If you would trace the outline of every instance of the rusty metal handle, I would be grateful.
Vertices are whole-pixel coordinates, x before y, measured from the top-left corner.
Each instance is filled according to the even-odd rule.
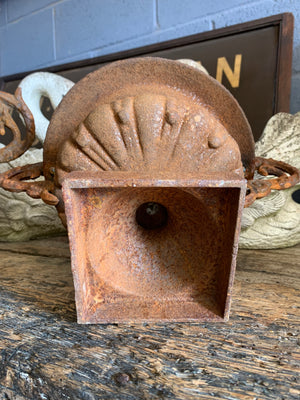
[[[43,163],[35,163],[37,164],[32,164],[14,168],[4,173],[0,174],[0,186],[9,191],[14,192],[26,192],[30,197],[35,198],[40,198],[47,204],[52,205],[56,205],[59,201],[57,197],[50,192],[54,190],[54,184],[50,181],[41,181],[27,182],[23,180],[36,179],[43,175]]]
[[[32,144],[35,138],[35,128],[34,119],[31,112],[23,100],[21,93],[21,88],[17,88],[15,95],[0,91],[0,135],[5,135],[5,126],[10,129],[13,135],[13,140],[6,146],[0,149],[0,161],[1,163],[10,161],[16,159],[26,151]],[[10,112],[11,108],[14,108],[20,112],[24,120],[26,128],[26,137],[22,140],[20,131],[17,125],[13,119]]]
[[[273,190],[283,190],[295,186],[300,180],[300,171],[296,168],[286,163],[271,159],[267,159],[260,157],[256,157],[253,162],[250,169],[246,171],[245,177],[248,180],[247,185],[247,194],[245,200],[245,207],[250,206],[255,200],[266,196]],[[257,171],[260,175],[265,176],[271,175],[272,176],[277,176],[277,178],[253,180],[254,172]]]

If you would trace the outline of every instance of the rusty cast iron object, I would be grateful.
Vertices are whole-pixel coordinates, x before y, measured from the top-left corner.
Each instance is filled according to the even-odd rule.
[[[33,143],[35,136],[35,127],[33,117],[27,106],[23,101],[20,88],[17,89],[14,95],[0,91],[0,135],[5,135],[5,126],[12,132],[13,140],[6,146],[0,149],[0,162],[6,162],[15,159],[24,153]],[[20,131],[11,114],[13,107],[22,115],[26,128],[26,137],[22,139]]]
[[[72,255],[73,276],[75,285],[78,322],[83,323],[141,321],[186,321],[207,320],[216,321],[228,318],[236,258],[240,220],[247,182],[234,173],[222,173],[207,175],[175,172],[146,174],[133,171],[105,171],[96,173],[72,172],[64,184],[64,195]]]
[[[298,169],[286,163],[270,159],[265,159],[261,157],[255,157],[251,166],[246,172],[245,176],[247,180],[248,193],[245,200],[245,207],[247,207],[253,203],[257,199],[262,198],[270,194],[271,190],[280,190],[287,189],[294,186],[299,182],[300,174]],[[279,178],[265,179],[259,179],[253,180],[254,172],[257,171],[260,175],[265,176],[271,175],[272,176],[276,176]]]
[[[44,164],[10,170],[0,177],[1,185],[10,191],[25,191],[33,197],[41,197],[46,203],[55,205],[62,220],[68,227],[72,257],[72,263],[79,323],[158,320],[162,321],[215,320],[228,318],[242,208],[269,193],[271,189],[283,189],[299,182],[299,171],[289,165],[271,160],[255,159],[253,137],[244,113],[229,92],[212,78],[193,68],[174,61],[155,58],[142,58],[114,63],[88,75],[73,87],[56,110],[50,122],[44,146]],[[269,181],[253,180],[255,170],[264,175],[269,174],[277,176]],[[31,182],[24,180],[44,175],[45,181]],[[245,200],[246,182],[248,178],[248,193]]]
[[[43,163],[30,164],[32,165],[21,166],[14,168],[0,175],[0,185],[5,189],[12,192],[26,192],[30,197],[35,198],[40,198],[47,204],[52,205],[56,205],[59,201],[56,196],[50,193],[54,190],[54,183],[50,181],[38,181],[28,182],[25,180],[33,180],[38,178],[43,175]]]

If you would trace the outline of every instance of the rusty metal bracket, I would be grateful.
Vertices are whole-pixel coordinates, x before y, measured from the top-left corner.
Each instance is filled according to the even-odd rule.
[[[23,100],[21,92],[21,88],[17,88],[15,95],[0,91],[0,135],[5,136],[5,126],[13,133],[13,140],[6,146],[0,149],[0,162],[7,162],[15,159],[22,155],[32,144],[35,138],[35,127],[33,115]],[[26,137],[22,140],[20,131],[17,125],[13,119],[11,113],[11,108],[15,108],[22,116],[24,120],[26,128]]]
[[[244,208],[248,207],[256,200],[267,196],[273,190],[283,190],[295,186],[300,180],[300,171],[296,168],[286,163],[272,159],[268,159],[256,157],[250,167],[245,174],[245,179],[247,179],[247,194],[245,198]],[[24,182],[25,179],[36,179],[43,175],[43,163],[38,163],[14,168],[0,175],[0,186],[9,191],[14,192],[25,192],[33,198],[41,198],[46,204],[53,205],[57,205],[60,200],[50,191],[55,191],[54,182],[49,180],[30,182]],[[277,178],[252,180],[255,171],[264,176],[277,176]]]
[[[250,168],[246,172],[245,177],[248,181],[247,186],[247,194],[245,200],[245,207],[249,206],[256,200],[266,196],[273,190],[283,190],[295,186],[300,180],[300,171],[296,168],[286,163],[272,159],[267,159],[260,157],[256,157],[253,161]],[[277,178],[265,179],[259,179],[253,180],[254,172],[257,171],[261,175],[265,177],[270,176],[277,176]]]
[[[0,186],[9,191],[14,192],[25,192],[33,198],[41,198],[46,204],[53,205],[57,205],[59,201],[56,196],[51,193],[54,189],[54,184],[50,181],[34,181],[28,182],[23,180],[33,180],[38,178],[43,175],[43,163],[38,163],[14,168],[0,175]]]

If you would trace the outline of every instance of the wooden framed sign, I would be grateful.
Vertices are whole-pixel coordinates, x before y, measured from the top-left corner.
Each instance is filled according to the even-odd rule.
[[[156,56],[174,59],[188,58],[201,62],[208,72],[226,87],[236,98],[245,112],[252,128],[255,140],[259,139],[265,125],[271,116],[278,112],[289,112],[293,35],[293,16],[290,12],[199,34],[131,50],[45,69],[45,70],[57,73],[76,82],[88,73],[110,62],[131,57],[144,56]],[[1,89],[12,93],[22,78],[31,72],[19,75],[3,77]],[[49,104],[45,103],[45,114],[49,109]]]

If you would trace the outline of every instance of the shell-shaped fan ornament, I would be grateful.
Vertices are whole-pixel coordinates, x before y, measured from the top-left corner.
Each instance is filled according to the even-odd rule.
[[[291,188],[283,191],[274,191],[268,196],[254,203],[243,211],[242,227],[239,244],[240,248],[250,248],[265,249],[289,247],[300,243],[300,183]],[[269,158],[280,158],[281,160],[294,166],[300,169],[300,111],[294,115],[284,113],[279,113],[275,115],[270,119],[265,128],[262,136],[255,146],[256,155]]]
[[[62,145],[59,151],[57,159],[57,182],[61,185],[66,174],[72,171],[87,170],[91,172],[117,170],[146,172],[150,170],[155,171],[174,171],[179,170],[187,173],[197,171],[209,171],[214,174],[223,169],[233,171],[242,176],[243,174],[239,148],[237,144],[224,127],[214,119],[210,115],[205,109],[200,111],[196,105],[193,110],[184,97],[179,99],[174,97],[144,91],[136,96],[129,96],[107,104],[101,104],[95,108]]]
[[[63,99],[53,114],[47,133],[44,145],[43,163],[13,169],[0,176],[0,184],[6,189],[12,191],[26,191],[30,196],[42,199],[46,204],[55,205],[62,221],[66,224],[64,205],[62,194],[62,183],[69,173],[75,171],[129,171],[153,173],[159,172],[166,173],[196,174],[200,177],[215,176],[229,176],[239,180],[244,179],[244,170],[248,183],[249,192],[246,198],[246,206],[250,205],[256,198],[264,197],[274,189],[282,189],[290,187],[299,180],[299,171],[287,164],[255,157],[253,136],[248,122],[242,110],[231,94],[213,78],[195,68],[176,61],[157,58],[138,58],[113,63],[89,74],[74,86]],[[267,181],[253,180],[255,170],[264,175],[271,173],[277,177]],[[45,177],[44,181],[30,182],[25,179],[35,179],[41,175]]]

